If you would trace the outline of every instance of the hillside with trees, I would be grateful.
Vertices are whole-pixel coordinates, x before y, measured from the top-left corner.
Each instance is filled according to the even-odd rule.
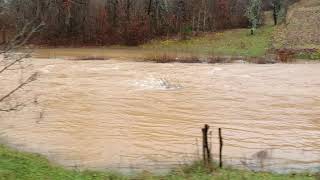
[[[293,0],[202,0],[93,0],[29,0],[27,4],[22,0],[8,1],[0,0],[0,19],[1,25],[0,29],[3,41],[7,40],[11,33],[21,31],[25,24],[32,22],[45,22],[45,27],[41,34],[34,39],[34,43],[52,45],[71,45],[75,46],[86,45],[109,45],[116,44],[135,45],[144,43],[156,37],[179,35],[183,38],[203,32],[209,32],[233,28],[244,28],[249,27],[252,22],[254,27],[259,25],[260,21],[255,17],[250,18],[246,12],[253,2],[263,10],[270,10],[274,9],[276,14],[284,7],[295,1]],[[256,18],[258,22],[253,22],[252,18]]]
[[[0,0],[0,180],[223,180],[320,180],[320,70],[320,0]]]

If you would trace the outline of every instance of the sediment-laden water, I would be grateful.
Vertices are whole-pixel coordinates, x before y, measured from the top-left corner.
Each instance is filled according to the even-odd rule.
[[[109,168],[124,171],[139,169],[157,170],[169,168],[178,164],[188,163],[201,157],[201,128],[205,124],[211,125],[212,135],[211,142],[215,160],[218,150],[217,128],[222,128],[224,140],[224,162],[228,164],[258,170],[286,171],[293,170],[318,170],[320,166],[320,64],[282,64],[266,65],[244,64],[161,64],[110,60],[106,61],[71,61],[55,59],[32,59],[33,71],[39,71],[38,80],[30,84],[20,93],[28,102],[26,107],[19,111],[10,113],[0,112],[0,139],[10,145],[22,150],[44,154],[51,160],[69,167],[104,169]],[[8,82],[15,82],[17,75],[2,76]],[[5,91],[7,85],[3,83],[1,93]]]

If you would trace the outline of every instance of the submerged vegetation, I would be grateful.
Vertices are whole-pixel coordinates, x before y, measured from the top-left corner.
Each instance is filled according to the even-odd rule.
[[[179,167],[164,175],[157,175],[147,172],[143,172],[136,175],[123,175],[118,173],[110,172],[89,171],[69,170],[57,165],[52,164],[45,158],[39,155],[28,153],[19,152],[10,148],[0,145],[0,180],[36,180],[40,179],[61,180],[126,180],[133,179],[142,180],[146,179],[155,180],[182,180],[186,179],[195,180],[244,180],[242,179],[251,180],[281,180],[285,179],[302,180],[316,180],[316,175],[310,174],[291,174],[285,175],[259,172],[261,173],[248,171],[231,169],[230,168],[224,169],[217,169],[212,172],[208,172],[206,168],[204,168],[200,162],[197,162],[192,165],[187,165]]]

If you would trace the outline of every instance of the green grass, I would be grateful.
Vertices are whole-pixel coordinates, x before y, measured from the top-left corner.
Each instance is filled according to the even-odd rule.
[[[0,145],[0,180],[125,180],[129,179],[148,180],[186,180],[184,179],[193,180],[283,180],[287,179],[298,180],[315,180],[317,176],[310,174],[284,175],[267,173],[258,173],[247,171],[231,169],[230,168],[224,169],[217,169],[210,173],[198,162],[188,166],[178,168],[165,175],[155,175],[151,173],[144,172],[134,176],[130,176],[109,172],[87,171],[68,170],[53,164],[43,157],[35,154],[19,152],[10,148]]]
[[[67,170],[59,166],[51,164],[48,160],[41,156],[35,154],[27,153],[22,153],[11,149],[4,146],[0,145],[0,180],[48,180],[81,180],[104,179],[126,179],[126,177],[118,175],[114,173],[86,171],[81,172],[74,170]]]
[[[155,40],[149,43],[142,46],[145,49],[153,49],[158,51],[183,53],[187,53],[199,55],[224,55],[241,56],[245,56],[254,57],[263,56],[269,48],[271,44],[272,34],[275,27],[269,26],[265,26],[258,29],[255,35],[250,35],[249,29],[237,29],[214,33],[207,34],[201,37],[193,37],[189,40]]]

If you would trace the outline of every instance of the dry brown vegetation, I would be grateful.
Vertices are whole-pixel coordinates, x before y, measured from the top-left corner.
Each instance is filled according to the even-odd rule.
[[[264,64],[271,64],[276,63],[275,61],[265,57],[253,57],[233,56],[213,56],[215,55],[201,57],[196,55],[190,56],[184,55],[186,56],[181,56],[165,54],[163,55],[156,55],[145,58],[144,61],[148,61],[158,63],[206,63],[210,64],[223,63],[243,63]]]
[[[319,49],[313,48],[304,48],[306,49],[298,48],[297,49],[291,48],[279,48],[281,49],[276,49],[275,52],[277,56],[277,60],[280,62],[288,63],[289,62],[293,62],[296,58],[300,58],[305,59],[303,58],[310,59],[320,59],[320,53]],[[314,56],[312,57],[308,57],[309,56]],[[305,55],[306,57],[304,57]]]
[[[277,48],[305,49],[307,49],[320,48],[320,35],[319,31],[320,25],[320,0],[300,0],[299,2],[293,5],[289,8],[287,16],[285,20],[285,23],[278,27],[275,32],[274,41],[274,46]]]

